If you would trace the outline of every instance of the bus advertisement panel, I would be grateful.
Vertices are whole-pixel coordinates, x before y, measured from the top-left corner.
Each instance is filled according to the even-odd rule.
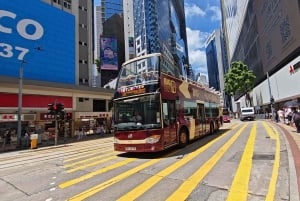
[[[119,77],[114,98],[114,130],[115,140],[114,147],[116,151],[129,152],[157,152],[177,145],[184,146],[191,141],[218,130],[220,126],[220,117],[219,113],[220,97],[218,93],[196,83],[183,78],[179,75],[173,72],[169,72],[170,69],[176,69],[177,67],[169,61],[164,58],[161,54],[155,53],[130,60],[123,64]],[[153,72],[154,76],[143,81],[138,81],[139,76]],[[131,82],[126,83],[129,74],[135,77]],[[143,70],[137,67],[143,62]],[[165,65],[169,66],[166,69]]]

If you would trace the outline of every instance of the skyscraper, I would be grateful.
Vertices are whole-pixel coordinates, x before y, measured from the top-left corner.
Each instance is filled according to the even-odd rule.
[[[189,74],[189,67],[188,52],[186,34],[186,29],[184,7],[184,0],[162,0],[158,1],[140,0],[133,0],[134,40],[135,52],[136,56],[157,52],[161,52],[173,60],[174,60],[181,70],[182,75],[186,75]]]

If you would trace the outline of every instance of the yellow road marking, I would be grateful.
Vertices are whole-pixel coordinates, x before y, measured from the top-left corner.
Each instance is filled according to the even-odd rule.
[[[106,181],[87,190],[77,195],[76,195],[69,199],[67,200],[73,201],[82,200],[91,196],[108,187],[140,171],[143,169],[148,167],[160,161],[162,159],[153,159],[139,166],[121,174],[111,179]]]
[[[182,184],[172,195],[167,198],[168,201],[171,201],[186,200],[191,193],[196,187],[199,183],[208,173],[215,165],[230,147],[238,138],[241,134],[248,124],[245,124],[242,128],[238,130],[236,134],[225,143],[207,162],[202,166],[191,176],[184,182]]]
[[[274,135],[276,140],[276,145],[275,158],[273,167],[272,174],[269,185],[268,192],[266,196],[266,201],[273,201],[274,199],[276,189],[276,185],[278,177],[278,175],[280,164],[280,143],[279,134],[277,130],[272,126],[273,129],[275,133]]]
[[[252,160],[254,149],[256,134],[256,130],[257,124],[255,123],[251,130],[250,134],[239,165],[234,178],[228,194],[227,201],[240,201],[247,200],[248,193],[249,181],[251,173],[252,165]]]
[[[95,176],[106,172],[113,169],[120,167],[129,163],[137,159],[135,158],[131,158],[114,164],[90,173],[74,179],[72,180],[67,181],[59,185],[59,187],[63,189],[71,186],[78,183],[91,178]]]
[[[117,158],[117,156],[110,156],[112,157],[108,157],[101,160],[96,161],[92,163],[87,163],[89,164],[84,165],[68,170],[67,169],[67,173],[71,173],[76,171],[84,169],[88,167],[94,166],[107,161],[111,160],[115,158]]]
[[[81,160],[76,162],[64,165],[64,168],[68,168],[79,164],[85,163],[92,160],[99,159],[109,156],[113,155],[115,154],[110,152],[112,151],[109,151],[109,152],[105,154],[103,153],[98,153],[101,154],[101,155],[90,158],[84,159],[86,160]]]
[[[134,189],[124,195],[117,200],[120,201],[134,200],[136,199],[151,188],[153,186],[165,177],[172,173],[173,172],[177,169],[184,165],[197,156],[201,153],[206,150],[210,147],[215,143],[224,137],[229,134],[230,130],[224,133],[224,134],[217,138],[211,141],[197,150],[186,156],[182,159],[173,164],[150,178],[146,180],[146,181],[139,185]],[[235,126],[233,129],[238,126]]]
[[[271,128],[270,128],[266,122],[263,122],[263,124],[266,130],[268,135],[269,135],[271,139],[276,139],[276,137],[274,133]]]
[[[103,150],[107,150],[108,147],[112,147],[112,145],[104,147],[102,147],[96,148],[98,149],[94,149],[87,151],[85,151],[80,153],[76,153],[76,154],[77,155],[73,156],[74,155],[70,156],[64,158],[64,163],[65,163],[76,160],[82,158],[84,158],[88,156],[95,155],[95,153],[100,153],[101,151],[101,150],[105,149]],[[108,151],[106,152],[111,152],[112,150],[112,149]]]

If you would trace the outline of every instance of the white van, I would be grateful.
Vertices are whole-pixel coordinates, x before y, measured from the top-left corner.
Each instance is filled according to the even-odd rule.
[[[240,120],[243,121],[247,119],[248,120],[254,120],[255,118],[255,114],[254,107],[244,107],[246,108],[241,108]]]

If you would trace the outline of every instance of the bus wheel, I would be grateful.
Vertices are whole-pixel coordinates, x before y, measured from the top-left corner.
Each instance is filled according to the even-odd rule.
[[[181,147],[185,147],[187,145],[188,139],[187,133],[186,130],[182,129],[180,132],[179,137],[179,146]]]
[[[216,131],[218,131],[220,127],[220,125],[218,121],[216,121]]]
[[[210,134],[213,134],[214,132],[214,127],[213,123],[210,123]]]

